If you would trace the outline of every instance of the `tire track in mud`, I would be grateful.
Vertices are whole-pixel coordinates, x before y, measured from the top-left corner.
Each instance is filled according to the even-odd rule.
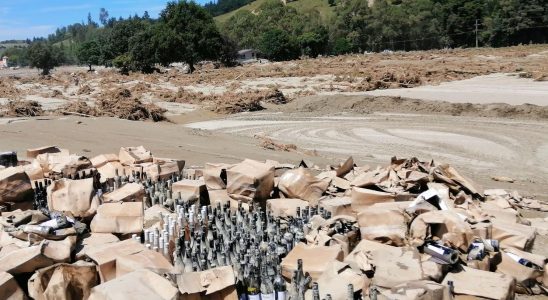
[[[269,137],[278,142],[296,144],[300,149],[316,150],[322,155],[330,157],[343,157],[351,155],[359,162],[370,163],[385,163],[393,156],[403,157],[416,156],[423,160],[434,159],[439,162],[447,162],[465,170],[469,174],[479,174],[488,178],[494,175],[505,175],[518,180],[548,183],[545,164],[538,160],[548,157],[548,123],[541,121],[517,121],[505,119],[418,115],[384,114],[361,116],[354,115],[344,116],[321,116],[305,117],[295,114],[244,114],[230,117],[224,120],[209,121],[189,124],[193,128],[215,128],[220,132],[252,137],[259,135]]]

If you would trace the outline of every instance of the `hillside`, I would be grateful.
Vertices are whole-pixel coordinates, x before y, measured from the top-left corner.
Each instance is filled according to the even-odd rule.
[[[0,55],[4,53],[7,49],[14,48],[24,48],[28,46],[24,40],[20,41],[15,41],[11,40],[13,41],[1,41],[0,44]]]
[[[323,20],[327,20],[333,15],[334,11],[334,7],[330,7],[327,0],[298,0],[288,3],[287,5],[296,9],[300,12],[312,10],[318,10]],[[266,0],[256,0],[256,1],[232,11],[214,18],[218,23],[222,23],[229,19],[233,15],[237,12],[241,10],[247,10],[252,12],[258,9]]]

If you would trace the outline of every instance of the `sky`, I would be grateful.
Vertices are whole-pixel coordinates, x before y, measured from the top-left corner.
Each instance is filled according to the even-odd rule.
[[[56,28],[87,20],[88,11],[91,14],[93,19],[97,22],[100,8],[104,7],[109,13],[110,17],[127,17],[136,13],[141,16],[147,10],[152,18],[156,18],[160,12],[165,6],[168,0],[91,0],[84,1],[72,0],[0,0],[0,41],[16,39],[23,39],[37,37],[47,37],[47,35],[54,32]],[[196,0],[197,3],[202,3],[209,2],[208,0]]]

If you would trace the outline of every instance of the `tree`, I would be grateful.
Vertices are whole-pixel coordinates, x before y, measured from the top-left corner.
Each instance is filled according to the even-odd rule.
[[[114,58],[112,62],[115,67],[120,69],[120,72],[125,75],[128,75],[130,70],[131,66],[132,59],[129,54],[123,54]]]
[[[60,65],[62,61],[62,54],[60,50],[56,53],[55,51],[56,49],[51,45],[45,42],[36,42],[30,45],[27,53],[28,57],[30,66],[34,68],[42,69],[42,75],[49,75],[51,70],[55,67]]]
[[[327,29],[321,26],[313,31],[309,31],[302,34],[298,39],[300,48],[303,54],[312,57],[316,57],[321,54],[325,52],[328,41],[328,34]]]
[[[187,63],[191,73],[195,70],[194,64],[201,60],[217,60],[220,54],[222,45],[222,38],[211,15],[201,6],[193,2],[181,1],[177,2],[169,2],[166,8],[161,13],[160,18],[160,22],[164,23],[171,32],[172,36],[182,43],[177,47],[183,47],[184,51],[173,49],[166,49],[172,55],[164,60],[173,62],[180,61]]]
[[[92,71],[92,65],[98,65],[101,60],[101,50],[100,46],[97,41],[93,40],[82,43],[77,51],[77,57],[81,64],[85,64],[89,66],[89,71]]]
[[[149,28],[141,32],[130,38],[129,42],[129,46],[130,64],[131,69],[140,71],[144,73],[151,73],[154,69],[154,65],[156,61],[155,52],[155,45],[154,34],[153,29]]]
[[[222,64],[227,67],[235,66],[237,63],[237,46],[235,42],[229,38],[225,36],[222,36],[223,40],[220,58],[221,65]]]
[[[150,16],[148,12],[149,11],[145,11],[143,15],[142,19],[146,20],[150,20]]]
[[[100,11],[99,15],[99,19],[102,25],[105,26],[107,25],[109,19],[109,15],[108,11],[104,8],[101,8]]]
[[[270,29],[262,34],[259,41],[259,50],[271,60],[280,61],[294,59],[299,56],[299,49],[296,42],[284,31],[280,29]]]

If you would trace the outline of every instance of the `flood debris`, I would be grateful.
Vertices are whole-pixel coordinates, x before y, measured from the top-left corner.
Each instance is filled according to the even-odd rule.
[[[516,293],[547,295],[547,259],[542,253],[530,253],[537,237],[548,232],[540,230],[546,222],[543,218],[527,218],[522,212],[527,209],[538,214],[548,211],[547,203],[501,189],[482,189],[449,165],[415,158],[403,159],[394,158],[384,167],[360,166],[351,158],[339,165],[321,168],[309,161],[293,164],[246,159],[236,164],[211,163],[204,166],[185,166],[185,160],[158,157],[142,146],[120,148],[117,154],[103,154],[89,159],[52,145],[27,150],[27,158],[9,159],[0,172],[0,298],[5,299],[184,299],[341,299],[442,299],[478,297],[486,299],[513,299]]]
[[[33,117],[40,116],[44,114],[44,110],[42,109],[42,105],[36,101],[28,100],[11,100],[4,105],[0,107],[0,116],[5,117]]]

